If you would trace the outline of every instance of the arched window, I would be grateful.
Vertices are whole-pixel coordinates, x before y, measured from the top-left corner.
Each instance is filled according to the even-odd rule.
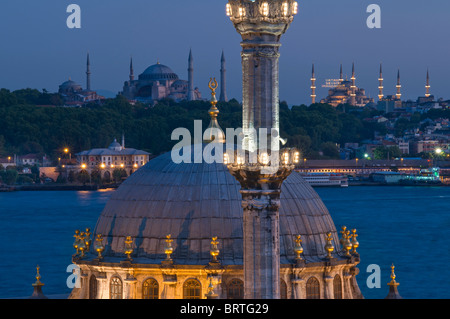
[[[320,299],[320,286],[319,281],[314,277],[312,277],[307,281],[306,286],[306,298],[309,299]]]
[[[335,299],[342,299],[342,283],[341,279],[339,275],[336,275],[334,278],[333,282],[334,298]]]
[[[96,299],[97,297],[97,280],[95,276],[96,275],[91,275],[89,282],[89,299]]]
[[[119,277],[115,276],[111,278],[110,285],[110,299],[123,299],[123,286],[122,281]]]
[[[239,279],[232,279],[229,283],[227,289],[227,295],[228,299],[243,299],[244,297],[244,282]]]
[[[159,299],[159,286],[158,282],[154,279],[152,278],[148,278],[143,284],[142,291],[142,295],[143,299]]]
[[[183,295],[184,299],[201,299],[201,285],[199,281],[195,279],[189,279],[184,283],[183,288]]]
[[[287,285],[285,281],[284,280],[280,280],[280,299],[287,299]]]

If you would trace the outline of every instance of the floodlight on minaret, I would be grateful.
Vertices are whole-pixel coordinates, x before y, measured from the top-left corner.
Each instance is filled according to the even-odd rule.
[[[402,95],[401,92],[401,87],[402,87],[400,83],[400,70],[398,70],[397,81],[397,87],[396,85],[397,91],[396,97],[399,101],[400,100]]]
[[[316,83],[315,72],[314,63],[312,66],[312,70],[311,87],[311,94],[312,104],[315,104],[316,102]]]
[[[384,98],[383,89],[384,89],[383,84],[384,78],[383,80],[382,69],[382,64],[380,64],[380,73],[378,81],[379,79],[379,85],[378,90],[379,88],[379,93],[378,97],[380,101]]]
[[[429,71],[427,70],[426,84],[425,88],[426,86],[426,92],[425,96],[428,97],[430,97],[431,93],[430,95],[430,82]]]

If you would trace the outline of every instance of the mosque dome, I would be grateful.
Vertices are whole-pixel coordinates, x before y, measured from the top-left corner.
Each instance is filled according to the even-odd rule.
[[[174,80],[172,81],[178,80],[178,75],[176,74],[167,66],[158,63],[156,64],[151,66],[146,69],[139,77],[140,80],[149,80],[153,81],[168,80]]]
[[[110,145],[108,148],[111,150],[115,150],[119,151],[122,150],[122,145],[116,141],[118,140],[116,139],[114,139],[114,140]]]
[[[125,238],[130,235],[135,241],[134,261],[140,264],[158,264],[165,258],[164,249],[166,236],[170,234],[174,242],[173,260],[179,265],[203,265],[209,263],[211,238],[217,236],[220,243],[220,260],[223,265],[243,265],[243,211],[241,203],[240,185],[230,173],[225,165],[220,163],[173,163],[170,152],[154,159],[129,177],[114,193],[106,205],[96,224],[95,234],[102,234],[106,241],[104,256],[107,260],[123,259],[123,250]],[[339,243],[334,223],[327,209],[318,195],[299,173],[293,172],[282,185],[280,216],[280,252],[281,264],[290,264],[295,260],[294,245],[294,236],[301,235],[304,251],[303,256],[307,262],[321,262],[325,256],[326,232],[332,232],[335,245]]]
[[[59,88],[60,90],[60,92],[70,92],[68,91],[75,92],[82,91],[82,87],[78,84],[70,79],[69,80],[61,84]]]

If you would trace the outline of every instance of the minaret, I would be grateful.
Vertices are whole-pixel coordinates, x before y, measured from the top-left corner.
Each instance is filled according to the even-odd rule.
[[[312,67],[312,71],[311,86],[311,94],[312,104],[315,104],[316,102],[316,89],[315,82],[316,84],[315,72],[315,68],[313,63]]]
[[[87,91],[91,91],[91,79],[90,62],[90,57],[88,52],[87,57],[87,69],[86,73],[87,77],[87,82],[86,89]]]
[[[342,63],[340,66],[340,75],[339,82],[342,83],[344,81],[343,76],[343,72]]]
[[[380,64],[380,70],[379,81],[379,85],[378,90],[379,88],[379,93],[378,97],[380,101],[382,100],[384,96],[383,91],[384,87],[383,86],[383,81],[384,81],[382,73],[382,64]]]
[[[131,56],[130,63],[130,72],[129,79],[130,77],[130,82],[134,81],[135,78],[134,75],[133,60]]]
[[[226,11],[237,31],[242,37],[241,45],[242,49],[243,100],[243,133],[242,152],[238,150],[227,165],[230,172],[241,185],[243,216],[243,234],[244,299],[280,299],[280,254],[279,217],[281,185],[294,169],[300,155],[292,150],[280,151],[279,124],[279,54],[281,36],[286,32],[298,11],[298,2],[291,0],[257,0],[253,1],[229,0]],[[267,149],[260,144],[261,140],[267,137]],[[277,155],[283,154],[282,161]],[[267,130],[267,136],[262,134]],[[238,149],[242,146],[238,143]],[[256,162],[254,154],[258,158]]]
[[[431,93],[430,95],[430,83],[429,72],[427,69],[426,85],[426,92],[425,97],[430,97]]]
[[[398,70],[397,81],[397,87],[396,85],[397,90],[396,99],[400,100],[402,95],[401,92],[400,75],[400,70]]]
[[[192,101],[195,100],[194,85],[194,61],[192,55],[192,50],[190,50],[188,62],[189,65],[188,70],[188,92],[187,99],[188,101]]]
[[[126,149],[125,148],[125,136],[123,132],[122,137],[122,150]]]
[[[353,62],[352,69],[352,76],[351,81],[352,79],[351,92],[351,96],[350,103],[352,106],[356,106],[356,83],[355,70],[355,66]]]
[[[220,69],[221,77],[221,91],[219,101],[224,102],[228,102],[228,99],[226,89],[226,62],[223,50],[222,52],[221,61],[221,71]]]

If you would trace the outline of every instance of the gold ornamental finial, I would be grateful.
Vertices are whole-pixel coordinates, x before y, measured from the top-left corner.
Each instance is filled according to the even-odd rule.
[[[125,240],[125,248],[124,252],[127,256],[127,259],[130,260],[131,260],[131,255],[133,252],[133,239],[132,241],[131,236],[127,236]]]
[[[166,238],[165,243],[166,241],[165,253],[167,257],[166,258],[167,261],[171,261],[171,254],[173,253],[173,249],[172,245],[173,239],[171,239],[171,234],[167,235]]]
[[[95,246],[95,250],[96,250],[98,254],[98,258],[101,259],[102,259],[102,252],[104,251],[105,247],[103,245],[103,235],[101,234],[97,234],[96,242]]]
[[[327,259],[332,259],[331,253],[334,251],[334,247],[332,243],[331,243],[333,239],[332,239],[331,235],[333,234],[330,232],[329,232],[325,235],[327,236],[326,238],[327,242],[325,246],[325,249],[327,253]]]
[[[211,107],[208,112],[211,118],[211,121],[204,135],[205,135],[204,142],[207,143],[215,142],[216,143],[225,143],[225,135],[223,131],[218,123],[217,119],[219,112],[218,108],[216,106],[218,102],[216,98],[216,92],[215,92],[218,87],[218,83],[215,78],[211,78],[208,85],[211,91]]]
[[[391,277],[391,282],[387,284],[390,286],[397,286],[400,284],[395,281],[396,276],[394,271],[395,267],[394,264],[392,264],[391,269],[391,274],[390,279]]]
[[[44,284],[40,282],[41,277],[40,272],[40,268],[38,264],[36,267],[37,272],[35,278],[36,278],[36,282],[32,285],[35,286],[43,286]]]
[[[297,235],[296,237],[295,235],[295,241],[296,245],[294,249],[294,251],[296,255],[296,260],[302,260],[301,256],[300,256],[303,252],[303,247],[301,245],[302,241],[301,239],[301,235]]]
[[[351,237],[350,232],[349,230],[346,230],[344,234],[343,240],[344,238],[344,244],[345,256],[351,256],[350,254],[350,250],[351,250],[353,246],[350,240]]]
[[[220,253],[220,249],[219,251],[218,246],[219,242],[217,240],[218,237],[213,237],[211,243],[211,248],[210,253],[212,257],[212,262],[217,262],[217,257],[218,257]]]
[[[359,242],[357,240],[358,234],[356,233],[356,229],[353,229],[352,232],[354,234],[350,235],[352,236],[352,242],[351,240],[353,250],[352,251],[353,254],[357,254],[357,251],[356,250],[359,246]]]

